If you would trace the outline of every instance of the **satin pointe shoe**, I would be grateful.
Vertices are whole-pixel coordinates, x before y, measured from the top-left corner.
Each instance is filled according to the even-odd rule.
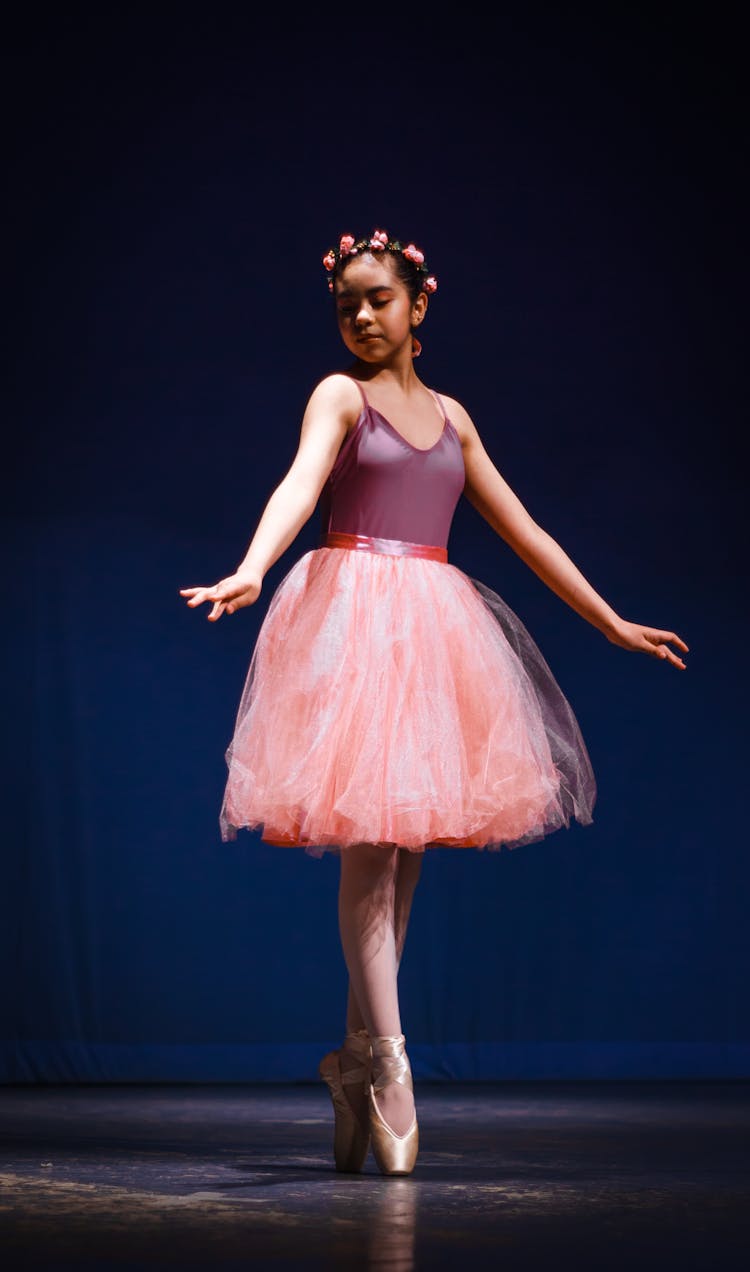
[[[399,1082],[413,1092],[413,1082],[410,1063],[405,1052],[405,1035],[379,1036],[371,1038],[372,1054],[372,1079],[368,1085],[368,1100],[371,1143],[376,1162],[381,1173],[387,1175],[407,1175],[412,1172],[417,1158],[419,1137],[416,1109],[411,1127],[402,1135],[397,1135],[385,1121],[376,1103],[375,1095],[392,1082]]]
[[[319,1063],[319,1075],[328,1086],[333,1104],[335,1120],[334,1129],[334,1156],[336,1171],[354,1173],[361,1171],[368,1153],[370,1141],[369,1122],[362,1123],[355,1114],[344,1091],[344,1085],[360,1085],[365,1095],[369,1086],[371,1071],[371,1054],[369,1034],[363,1029],[352,1033],[347,1033],[341,1048],[328,1053]],[[341,1070],[340,1059],[342,1051],[358,1059],[361,1063],[345,1071]]]

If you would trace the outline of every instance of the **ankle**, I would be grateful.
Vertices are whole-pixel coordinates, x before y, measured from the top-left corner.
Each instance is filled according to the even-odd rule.
[[[372,1050],[373,1058],[380,1057],[392,1057],[398,1055],[403,1054],[405,1047],[405,1036],[402,1032],[392,1035],[371,1035],[370,1040]]]
[[[413,1090],[413,1086],[410,1062],[405,1050],[405,1035],[399,1034],[386,1036],[375,1036],[371,1039],[372,1047],[372,1083],[375,1095],[394,1084]]]
[[[371,1049],[370,1036],[365,1028],[346,1032],[340,1051],[340,1059],[350,1059],[356,1063],[370,1065],[371,1061]]]
[[[361,1027],[351,1028],[347,1025],[346,1031],[344,1037],[344,1042],[352,1041],[356,1043],[360,1043],[370,1045],[370,1036],[365,1026]]]

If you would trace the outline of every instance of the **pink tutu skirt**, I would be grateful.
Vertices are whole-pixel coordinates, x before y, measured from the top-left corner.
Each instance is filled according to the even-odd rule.
[[[226,757],[228,776],[220,818],[222,840],[236,839],[238,829],[259,830],[266,843],[302,847],[314,857],[364,842],[396,845],[417,852],[437,846],[501,849],[533,842],[572,821],[589,825],[596,796],[595,778],[575,716],[525,626],[499,596],[446,561],[413,555],[325,546],[306,553],[291,569],[274,592],[256,643]]]

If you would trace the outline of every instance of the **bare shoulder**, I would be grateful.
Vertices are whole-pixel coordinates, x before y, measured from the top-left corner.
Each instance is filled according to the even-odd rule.
[[[307,400],[302,419],[298,449],[295,461],[296,470],[302,473],[305,480],[312,479],[319,494],[321,484],[330,472],[343,442],[361,416],[361,396],[355,382],[348,375],[336,373],[325,376],[315,385]]]
[[[477,430],[473,420],[463,404],[455,398],[436,390],[444,405],[446,414],[458,434],[463,446],[478,438]]]
[[[320,380],[313,389],[307,402],[307,410],[315,412],[324,411],[333,414],[349,428],[353,427],[359,417],[362,407],[362,396],[354,380],[344,373],[331,373]]]

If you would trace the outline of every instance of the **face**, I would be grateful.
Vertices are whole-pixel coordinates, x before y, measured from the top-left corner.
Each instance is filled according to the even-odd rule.
[[[387,360],[403,349],[411,355],[411,329],[422,322],[428,299],[423,293],[413,303],[406,288],[395,272],[389,259],[365,254],[352,260],[335,283],[335,297],[339,330],[347,349],[359,359],[369,363],[379,363]]]

